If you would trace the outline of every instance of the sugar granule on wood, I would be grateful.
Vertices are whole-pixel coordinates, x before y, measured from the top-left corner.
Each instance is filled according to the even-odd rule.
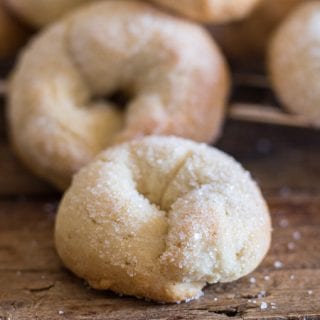
[[[251,284],[255,284],[256,282],[256,278],[254,277],[250,277],[249,281]]]
[[[281,219],[279,223],[279,226],[282,228],[287,228],[289,224],[288,220],[284,218],[285,219]]]
[[[290,251],[291,249],[291,251],[295,249],[296,246],[295,243],[291,242],[289,242],[287,246]]]
[[[283,263],[280,261],[278,260],[274,262],[274,267],[277,269],[279,269],[283,267]]]
[[[293,239],[296,240],[300,240],[301,238],[301,233],[298,231],[294,231],[292,235]]]
[[[261,301],[260,309],[263,310],[267,309],[268,307],[268,303],[267,303],[263,301],[262,303]]]

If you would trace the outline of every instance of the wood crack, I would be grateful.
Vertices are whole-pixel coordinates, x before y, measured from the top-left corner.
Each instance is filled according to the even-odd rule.
[[[215,308],[205,308],[207,307],[199,308],[193,308],[189,310],[198,311],[206,311],[209,313],[211,313],[219,315],[224,315],[231,318],[236,317],[241,317],[242,319],[246,306],[244,305],[241,305],[233,307]]]
[[[55,286],[55,283],[51,283],[51,284],[45,286],[41,286],[33,288],[25,288],[25,290],[27,290],[31,292],[39,292],[48,291]]]

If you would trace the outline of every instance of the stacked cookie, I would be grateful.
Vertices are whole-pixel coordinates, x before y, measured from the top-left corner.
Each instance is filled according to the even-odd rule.
[[[268,210],[260,191],[248,173],[229,156],[204,144],[214,141],[220,133],[230,85],[228,68],[220,50],[204,28],[195,23],[165,12],[151,4],[133,0],[105,0],[83,5],[47,27],[32,40],[21,55],[12,76],[9,91],[8,119],[12,144],[18,156],[34,172],[66,192],[59,209],[55,232],[57,251],[67,267],[94,287],[166,302],[181,302],[199,297],[204,286],[208,283],[233,281],[251,272],[262,260],[270,245],[271,224]],[[176,2],[156,1],[173,10],[203,21],[225,21],[243,16],[257,1],[189,1]],[[30,20],[40,25],[57,17],[58,0],[52,9],[44,12],[39,21],[23,3],[25,17],[30,12]],[[119,108],[114,98],[119,92],[126,97],[125,108]],[[63,3],[63,10],[69,10],[73,2]]]

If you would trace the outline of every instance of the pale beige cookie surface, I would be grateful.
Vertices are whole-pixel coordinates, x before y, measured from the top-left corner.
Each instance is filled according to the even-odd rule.
[[[57,251],[66,266],[96,289],[109,289],[119,293],[168,302],[179,302],[199,297],[206,283],[227,282],[235,280],[253,271],[261,261],[269,248],[271,229],[269,212],[258,188],[249,175],[235,160],[214,148],[179,138],[169,137],[148,137],[111,148],[101,154],[74,177],[72,185],[65,194],[58,211],[55,229],[55,240]]]
[[[301,5],[288,17],[276,32],[270,47],[269,58],[269,67],[272,84],[279,98],[286,108],[290,111],[304,116],[316,125],[320,126],[320,57],[320,1],[312,1]]]
[[[35,27],[41,27],[53,22],[72,9],[84,3],[89,2],[93,2],[93,0],[28,0],[3,0],[10,9],[15,12],[18,16],[31,25]]]
[[[212,141],[218,136],[223,119],[225,105],[229,89],[229,75],[223,56],[206,31],[195,24],[172,17],[143,2],[111,0],[103,2],[96,2],[77,11],[46,30],[35,39],[22,55],[14,71],[9,91],[8,117],[12,142],[18,155],[33,171],[63,189],[67,187],[73,174],[94,157],[97,153],[113,143],[149,134],[176,135],[206,142]],[[120,90],[128,94],[130,98],[125,111],[119,110],[104,98]]]
[[[260,0],[190,0],[150,0],[179,14],[198,21],[208,23],[220,23],[227,22],[240,19],[247,15],[254,7]]]
[[[259,0],[178,0],[150,0],[183,15],[196,20],[204,22],[212,22],[219,23],[238,19],[248,14]],[[5,0],[11,8],[27,21],[34,26],[40,27],[50,23],[72,9],[84,3],[92,2],[93,0],[24,0]]]

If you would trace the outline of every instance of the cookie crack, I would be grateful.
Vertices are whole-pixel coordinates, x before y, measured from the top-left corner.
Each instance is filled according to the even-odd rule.
[[[165,194],[171,185],[172,183],[178,175],[181,170],[184,166],[185,164],[188,160],[190,158],[193,156],[193,151],[191,150],[186,153],[182,160],[180,160],[178,164],[170,175],[168,182],[164,187],[161,193],[159,204],[161,208],[164,208],[165,213],[166,211],[166,216],[168,216],[168,209],[170,208],[166,208],[163,203]]]

